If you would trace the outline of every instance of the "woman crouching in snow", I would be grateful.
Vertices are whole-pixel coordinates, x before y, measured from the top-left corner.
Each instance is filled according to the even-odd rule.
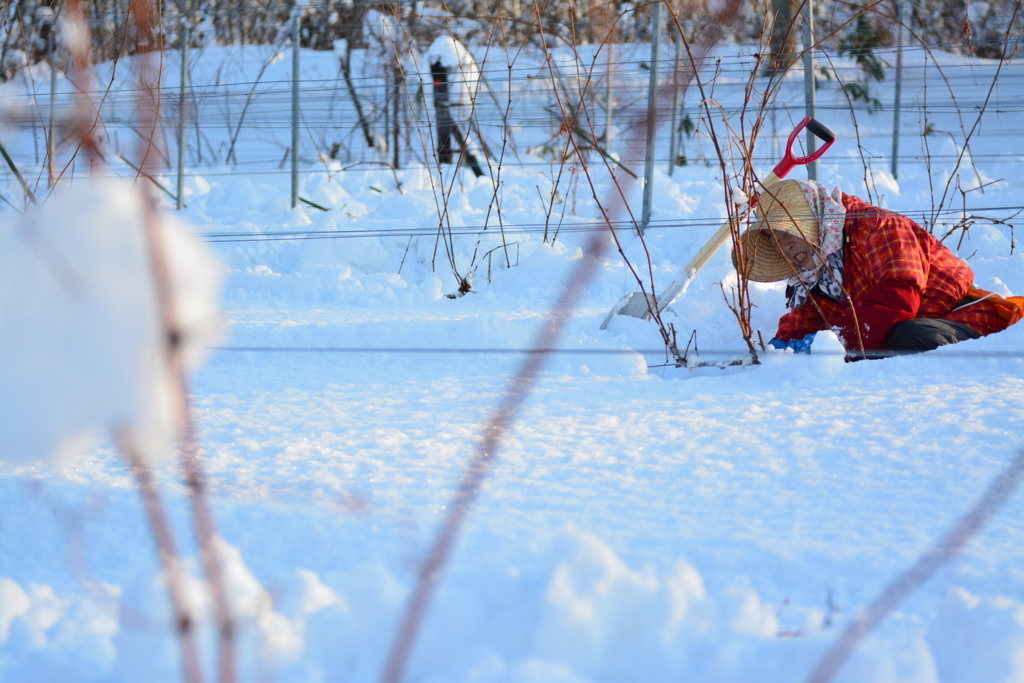
[[[787,280],[787,308],[771,346],[808,352],[815,331],[834,329],[852,358],[918,352],[1000,331],[1024,317],[1024,297],[1004,298],[973,286],[973,271],[944,245],[909,218],[869,204],[838,189],[831,193],[819,182],[783,180],[765,189],[758,201],[758,217],[741,238],[732,259],[751,281],[768,282]]]

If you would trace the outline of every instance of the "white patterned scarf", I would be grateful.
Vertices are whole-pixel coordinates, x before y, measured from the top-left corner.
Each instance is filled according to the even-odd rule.
[[[789,279],[787,290],[792,293],[787,304],[789,308],[795,308],[806,302],[809,292],[817,287],[825,296],[841,302],[845,297],[843,290],[843,255],[842,244],[846,210],[842,202],[842,194],[840,188],[836,188],[830,193],[825,186],[816,181],[796,180],[819,224],[819,249],[826,259],[823,264],[818,253],[812,253],[815,267]]]

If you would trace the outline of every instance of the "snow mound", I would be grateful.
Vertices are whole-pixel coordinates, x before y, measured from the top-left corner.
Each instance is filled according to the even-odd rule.
[[[163,453],[172,431],[164,342],[140,195],[117,181],[78,185],[0,227],[0,351],[0,457],[10,461],[65,459],[74,454],[89,430],[108,430],[122,424],[131,428],[145,456],[154,459]],[[186,363],[193,368],[219,332],[217,297],[221,272],[212,254],[175,219],[165,216],[160,219],[160,232],[169,266],[177,319],[182,333]]]

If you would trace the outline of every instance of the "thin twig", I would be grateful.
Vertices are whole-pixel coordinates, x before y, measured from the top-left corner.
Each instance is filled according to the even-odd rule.
[[[235,146],[243,124],[248,109],[255,96],[255,90],[266,70],[277,58],[280,52],[276,51],[262,64],[260,69],[246,96],[246,100],[240,113],[239,120],[231,139],[225,161],[225,163],[231,163],[233,159],[237,165],[237,159],[235,155]]]
[[[4,146],[0,142],[0,153],[21,185],[26,196],[30,200],[32,204],[37,204],[38,202],[33,192],[19,171],[16,165]]]
[[[436,585],[471,506],[479,493],[480,487],[495,460],[505,434],[515,420],[526,398],[536,383],[548,357],[548,350],[554,346],[582,293],[598,268],[600,256],[604,253],[614,218],[625,205],[625,188],[617,187],[609,203],[610,211],[601,211],[607,230],[596,231],[586,245],[583,258],[579,260],[535,341],[534,350],[525,360],[519,371],[511,380],[501,403],[486,425],[481,443],[465,472],[459,490],[420,570],[417,582],[392,645],[381,683],[397,683],[401,681],[421,623]],[[640,149],[645,131],[642,125],[631,144],[634,152]],[[535,5],[539,20],[540,9]]]
[[[848,658],[861,639],[877,627],[889,613],[913,592],[927,581],[945,564],[957,555],[1009,498],[1024,477],[1024,449],[1022,449],[992,481],[976,504],[942,537],[909,568],[897,576],[873,602],[852,622],[819,662],[808,679],[808,683],[829,683]]]
[[[166,359],[172,394],[172,403],[181,443],[181,460],[189,490],[202,563],[210,590],[215,616],[219,626],[218,678],[221,683],[234,683],[237,677],[235,657],[235,628],[230,609],[217,541],[216,528],[206,495],[206,484],[199,452],[199,445],[189,395],[186,371],[183,355],[183,332],[180,326],[172,285],[170,267],[160,229],[160,220],[149,184],[144,183],[139,186],[142,193],[145,231],[156,289],[158,308],[164,334]],[[140,106],[140,127],[145,133],[139,168],[148,171],[149,154],[159,121],[158,86],[154,82],[150,67],[149,52],[137,54]],[[142,36],[152,36],[158,26],[150,0],[132,0],[135,11],[137,33]]]
[[[527,396],[536,383],[548,357],[547,350],[553,347],[578,300],[595,272],[607,242],[607,231],[599,231],[592,236],[570,278],[537,337],[533,347],[538,351],[529,355],[509,385],[503,400],[486,425],[482,442],[466,470],[460,487],[430,551],[420,570],[416,586],[409,602],[390,652],[382,679],[382,683],[399,683],[402,679],[410,652],[434,589],[465,519],[496,456],[505,434],[515,420]]]
[[[171,527],[162,498],[151,469],[140,453],[130,429],[124,425],[119,425],[113,431],[114,440],[138,485],[157,547],[175,619],[175,629],[180,642],[184,680],[188,683],[202,683],[203,679],[196,640],[195,621],[188,608],[184,584],[184,574]]]
[[[145,178],[149,180],[159,189],[171,199],[176,202],[178,197],[161,184],[157,179],[122,155],[120,158],[131,168],[135,171],[137,175]]]

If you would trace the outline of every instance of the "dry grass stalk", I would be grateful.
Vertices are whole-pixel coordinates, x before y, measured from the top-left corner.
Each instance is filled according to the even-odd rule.
[[[160,317],[165,336],[167,369],[173,394],[172,403],[181,444],[181,460],[190,495],[202,563],[209,587],[219,633],[218,660],[218,676],[220,683],[232,683],[237,679],[234,621],[231,612],[217,542],[216,528],[206,495],[206,485],[199,453],[199,445],[188,391],[187,376],[183,355],[183,340],[172,289],[171,275],[164,244],[161,236],[155,198],[150,183],[140,183],[139,188],[143,195],[145,229],[157,294]],[[140,129],[144,134],[141,146],[139,167],[148,173],[152,164],[151,152],[159,123],[159,88],[160,74],[152,71],[150,52],[154,47],[151,42],[137,47],[136,54],[140,104]],[[132,0],[131,5],[138,35],[152,39],[159,35],[159,25],[153,4],[148,0]]]
[[[597,269],[600,257],[604,252],[616,218],[625,209],[628,187],[617,180],[609,198],[604,203],[598,198],[582,151],[572,142],[577,157],[595,195],[606,229],[595,232],[585,247],[584,256],[578,263],[541,329],[530,352],[520,369],[510,382],[501,404],[485,425],[482,442],[467,467],[457,494],[424,562],[392,646],[382,678],[382,683],[398,683],[402,680],[409,657],[431,597],[467,515],[496,457],[504,436],[515,420],[524,401],[536,383],[545,363],[576,303]],[[634,132],[630,152],[638,155],[643,149],[647,125],[654,125],[655,121],[647,121]],[[541,10],[537,6],[538,24]],[[570,133],[569,140],[573,142],[574,136]],[[731,0],[736,4],[743,0]]]
[[[895,578],[886,588],[848,627],[822,658],[808,679],[808,683],[829,683],[851,654],[860,640],[877,627],[885,617],[913,592],[927,581],[945,564],[954,558],[1000,508],[1024,478],[1024,449],[1022,449],[993,480],[975,505],[941,538],[910,567]]]
[[[161,495],[150,468],[140,453],[130,430],[122,424],[113,430],[114,441],[133,475],[139,488],[157,547],[175,618],[175,630],[180,641],[184,679],[186,683],[200,683],[204,680],[200,666],[195,629],[196,623],[188,608],[184,586],[184,576],[179,555]]]

